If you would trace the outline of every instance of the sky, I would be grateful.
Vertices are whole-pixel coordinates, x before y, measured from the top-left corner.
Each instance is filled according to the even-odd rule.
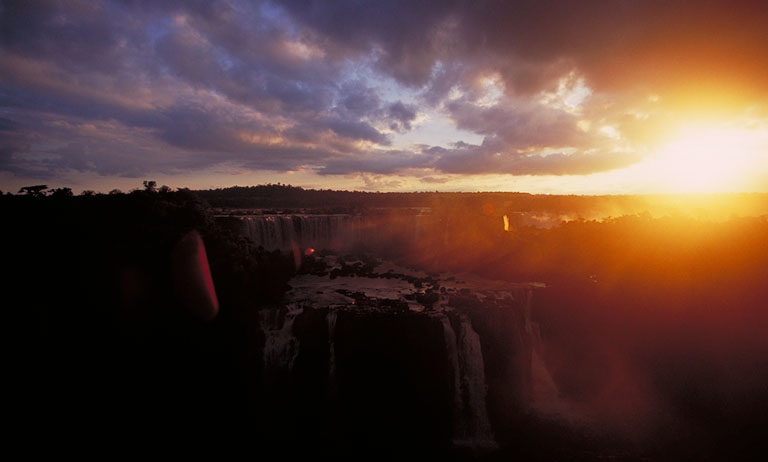
[[[146,178],[174,187],[207,188],[273,183],[319,188],[383,191],[522,191],[536,193],[593,194],[736,191],[768,191],[768,7],[759,1],[665,1],[366,0],[36,1],[0,1],[0,190],[14,192],[31,183],[103,191],[138,188]]]

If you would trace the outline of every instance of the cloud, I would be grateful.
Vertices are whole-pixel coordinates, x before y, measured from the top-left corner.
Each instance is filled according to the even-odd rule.
[[[462,101],[458,101],[448,104],[448,111],[459,128],[482,134],[504,142],[509,149],[519,149],[553,147],[580,147],[588,143],[590,137],[578,128],[578,117],[561,110],[550,108],[540,104],[532,104],[528,102],[507,102],[486,108]]]
[[[442,46],[440,30],[453,12],[452,2],[431,1],[413,2],[400,0],[388,2],[366,2],[343,1],[326,4],[309,0],[287,1],[279,2],[299,22],[310,27],[313,32],[323,37],[333,54],[349,56],[368,54],[373,50],[377,69],[390,74],[406,85],[413,86],[423,85],[429,77],[438,52]]]
[[[365,140],[380,144],[389,145],[389,141],[385,136],[366,122],[354,121],[339,119],[327,119],[329,120],[318,121],[320,127],[327,127],[338,135],[343,137],[361,140]]]
[[[342,115],[364,116],[378,111],[381,104],[380,98],[377,93],[373,88],[366,86],[362,81],[348,82],[342,89],[342,95],[340,102],[337,106]]]
[[[490,64],[502,74],[507,85],[516,92],[535,93],[547,87],[553,79],[562,75],[562,69],[575,68],[587,76],[592,86],[601,89],[620,89],[638,85],[665,87],[710,78],[730,79],[753,85],[765,92],[768,86],[763,77],[768,58],[764,53],[768,20],[761,10],[761,2],[741,2],[737,5],[723,1],[691,2],[671,2],[660,0],[613,2],[596,0],[575,3],[552,0],[517,0],[393,2],[380,2],[374,5],[352,0],[340,0],[328,5],[309,0],[285,0],[280,3],[298,20],[348,53],[360,53],[374,47],[380,50],[382,69],[406,84],[424,85],[430,78],[434,67],[439,62],[461,61],[473,68]]]
[[[379,174],[393,174],[411,168],[430,168],[436,159],[431,154],[401,150],[379,150],[331,159],[323,167],[318,170],[319,174],[328,175],[365,172]]]
[[[397,179],[391,179],[380,176],[366,173],[360,175],[361,180],[363,181],[362,190],[377,191],[381,190],[396,189],[402,185],[402,181]]]
[[[635,1],[603,2],[426,0],[381,2],[292,0],[276,1],[141,2],[107,0],[95,2],[0,2],[0,169],[20,174],[55,175],[63,169],[111,175],[141,175],[145,172],[194,170],[227,163],[255,170],[291,171],[305,167],[326,175],[356,173],[387,175],[423,169],[435,179],[442,173],[583,174],[624,166],[639,159],[645,144],[669,125],[669,111],[678,107],[751,103],[768,98],[767,16],[758,13],[759,3]],[[484,137],[482,142],[441,145],[427,136],[414,147],[398,141],[417,131],[428,113],[446,118],[457,129]],[[647,101],[649,93],[658,97],[652,104]]]
[[[582,175],[610,170],[627,166],[639,161],[642,157],[635,153],[607,152],[581,152],[569,153],[557,152],[544,155],[540,154],[523,154],[509,153],[496,148],[502,144],[490,142],[481,146],[465,145],[450,149],[437,149],[433,151],[437,156],[435,166],[438,170],[446,173],[467,174],[503,173],[515,175]]]
[[[237,5],[254,23],[247,24],[228,4],[216,3],[201,11],[187,5],[162,7],[104,2],[84,9],[74,4],[13,4],[4,8],[0,61],[7,70],[0,79],[0,105],[9,111],[3,132],[3,168],[21,174],[31,170],[48,170],[51,175],[62,169],[88,170],[103,174],[138,175],[148,170],[167,170],[167,163],[175,163],[177,171],[232,161],[258,169],[293,170],[305,164],[321,164],[331,156],[355,151],[359,142],[387,145],[390,139],[371,124],[384,117],[376,92],[362,84],[339,86],[341,68],[315,55],[311,45],[280,28],[280,23],[267,18],[249,4]],[[88,137],[74,128],[89,122],[105,131]],[[60,43],[60,34],[81,44],[76,54]],[[112,151],[94,156],[94,140],[109,146]],[[132,129],[149,135],[135,138],[122,135]],[[56,131],[50,128],[51,118],[64,122]],[[101,23],[90,42],[87,33]],[[48,142],[28,143],[30,138]],[[112,67],[100,65],[106,58]],[[133,150],[134,156],[118,155]],[[24,18],[21,25],[11,19]],[[14,162],[7,160],[12,151]],[[187,155],[169,155],[178,151]],[[14,123],[24,118],[25,124]]]
[[[425,183],[439,184],[443,184],[449,182],[451,178],[443,177],[436,177],[429,176],[425,177],[419,179]]]
[[[411,123],[417,118],[417,108],[414,106],[405,104],[398,100],[387,108],[387,114],[391,121],[390,128],[396,131],[407,131],[411,130]]]

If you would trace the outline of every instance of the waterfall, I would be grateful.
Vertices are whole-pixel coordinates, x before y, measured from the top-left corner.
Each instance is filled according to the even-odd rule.
[[[261,215],[240,218],[242,225],[242,233],[252,241],[254,245],[261,246],[268,250],[279,250],[290,249],[294,243],[303,248],[309,247],[318,248],[338,248],[355,242],[357,238],[358,218],[348,215]]]
[[[492,448],[496,446],[488,417],[486,401],[487,390],[485,381],[484,364],[479,336],[472,327],[468,318],[463,315],[458,315],[458,336],[452,325],[449,316],[443,313],[440,320],[442,324],[447,354],[452,377],[453,391],[453,441],[455,445],[476,448]]]
[[[559,391],[542,357],[543,349],[543,345],[540,330],[538,323],[531,323],[532,338],[531,361],[531,388],[533,405],[536,407],[551,405],[558,399]]]
[[[282,308],[263,310],[259,312],[260,324],[265,335],[265,343],[263,353],[264,364],[265,370],[292,370],[299,348],[299,342],[293,333],[293,324],[296,317],[304,311],[296,305],[290,305]]]
[[[487,411],[486,400],[487,389],[485,381],[484,364],[479,336],[472,327],[468,317],[460,316],[461,321],[459,335],[459,359],[462,370],[462,389],[466,407],[471,415],[467,423],[466,435],[470,440],[472,445],[487,445],[494,442]]]
[[[336,397],[337,388],[336,385],[336,364],[335,341],[336,325],[338,314],[337,310],[330,307],[326,318],[328,327],[329,359],[327,393],[330,398]]]
[[[541,328],[539,324],[532,320],[532,303],[533,290],[529,288],[525,290],[525,303],[524,307],[525,321],[525,331],[530,344],[530,352],[531,403],[534,407],[548,407],[553,405],[557,400],[559,395],[559,391],[556,384],[549,371],[543,358],[544,348],[541,332]]]
[[[290,216],[255,216],[253,217],[247,217],[242,219],[244,226],[244,233],[255,245],[260,245],[269,250],[289,248],[291,244],[296,238],[296,233],[294,229],[293,221]]]
[[[449,363],[451,378],[452,378],[453,400],[452,406],[454,414],[454,435],[457,435],[458,424],[463,406],[461,391],[461,381],[459,363],[459,358],[457,344],[457,339],[453,328],[447,315],[442,314],[440,321],[442,322],[447,358]]]

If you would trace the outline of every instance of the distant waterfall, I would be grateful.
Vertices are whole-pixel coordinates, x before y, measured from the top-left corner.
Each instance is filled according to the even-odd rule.
[[[486,398],[487,393],[482,352],[479,337],[472,327],[468,318],[463,315],[458,315],[458,334],[452,325],[449,316],[443,313],[440,320],[442,324],[448,360],[452,374],[453,396],[453,441],[457,446],[476,447],[496,447],[487,411]]]
[[[242,233],[252,241],[254,245],[261,246],[268,250],[289,249],[295,244],[303,248],[309,247],[322,248],[338,248],[356,241],[357,235],[358,221],[357,217],[346,215],[259,215],[253,216],[240,217],[243,229]]]

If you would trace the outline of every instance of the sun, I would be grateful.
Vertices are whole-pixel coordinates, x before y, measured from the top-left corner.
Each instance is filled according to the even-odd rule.
[[[768,132],[751,128],[735,127],[724,124],[693,125],[683,127],[671,141],[659,149],[649,161],[648,173],[657,179],[663,189],[669,192],[682,193],[707,192],[723,192],[749,189],[749,185],[754,179],[754,172],[764,171],[768,164]]]

